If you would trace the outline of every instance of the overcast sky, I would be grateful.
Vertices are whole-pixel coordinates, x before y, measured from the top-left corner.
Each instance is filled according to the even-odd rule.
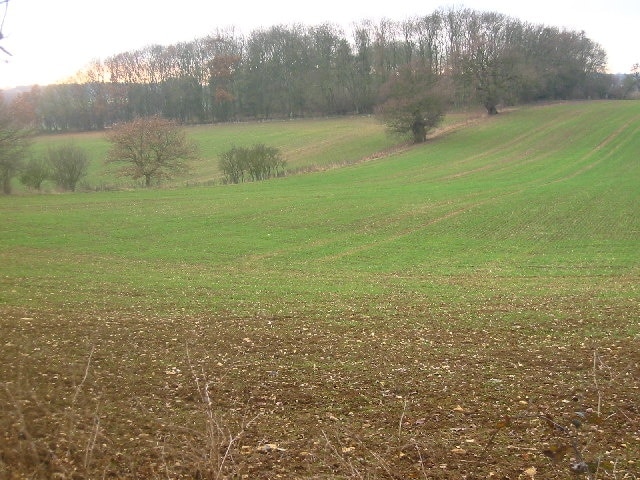
[[[0,88],[24,85],[55,83],[71,76],[94,59],[103,59],[111,55],[156,43],[167,45],[204,36],[218,28],[234,26],[239,32],[247,34],[256,28],[298,23],[313,25],[329,22],[349,29],[352,23],[366,19],[377,20],[384,18],[399,20],[430,13],[438,8],[452,6],[500,12],[527,22],[585,31],[588,37],[602,45],[608,54],[610,72],[630,72],[632,64],[640,62],[637,33],[640,28],[640,0],[541,0],[531,1],[509,0],[469,0],[458,2],[419,0],[317,0],[304,2],[289,0],[227,0],[217,1],[195,0],[166,1],[160,0],[9,0],[2,30],[4,37],[0,43],[12,56],[0,54]],[[0,20],[4,14],[4,4],[0,4]]]

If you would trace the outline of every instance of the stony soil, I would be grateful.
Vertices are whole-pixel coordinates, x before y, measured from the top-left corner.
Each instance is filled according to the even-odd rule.
[[[565,479],[571,477],[625,479],[637,478],[640,470],[640,356],[636,304],[620,302],[584,313],[582,299],[572,298],[539,305],[544,314],[531,319],[509,313],[532,309],[530,305],[482,305],[466,311],[398,306],[374,314],[362,308],[343,315],[237,317],[233,315],[170,313],[157,316],[131,312],[0,308],[0,479],[29,478],[85,478],[414,479]],[[477,316],[477,322],[467,320],[469,312]]]

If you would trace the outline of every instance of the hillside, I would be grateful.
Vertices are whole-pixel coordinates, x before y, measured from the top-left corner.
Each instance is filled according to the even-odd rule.
[[[0,450],[5,467],[44,478],[52,472],[109,472],[124,479],[166,474],[174,478],[223,478],[216,473],[289,478],[499,478],[566,478],[573,466],[585,461],[587,474],[610,479],[637,472],[640,419],[636,404],[639,386],[640,234],[640,104],[633,102],[582,102],[523,108],[441,133],[422,146],[342,167],[251,184],[57,195],[25,195],[2,198],[0,333],[5,344],[0,361],[3,382]],[[585,412],[584,429],[575,428],[575,411]],[[345,152],[328,139],[327,149]]]
[[[361,159],[393,146],[399,141],[386,135],[383,125],[372,117],[359,116],[292,121],[249,122],[195,126],[186,128],[187,133],[199,146],[199,160],[191,163],[189,174],[161,183],[161,187],[178,187],[221,183],[221,174],[218,167],[219,155],[235,146],[250,146],[257,143],[261,143],[278,148],[287,162],[288,170],[293,173],[313,169],[322,169],[332,165],[340,165],[357,162]],[[141,184],[129,178],[118,176],[118,165],[105,165],[105,157],[110,145],[106,140],[104,132],[46,135],[36,137],[34,152],[36,156],[45,153],[47,148],[72,143],[83,149],[87,154],[91,163],[87,177],[83,179],[80,186],[82,190],[139,188]],[[472,115],[452,115],[451,122],[460,122]],[[44,186],[45,191],[52,191],[55,187],[51,182]]]
[[[546,274],[580,276],[633,268],[638,227],[634,212],[638,199],[635,163],[637,116],[635,103],[580,103],[519,110],[434,139],[429,145],[351,167],[249,185],[166,191],[118,192],[94,195],[2,199],[17,233],[12,248],[48,248],[60,244],[60,262],[76,254],[100,256],[105,263],[134,260],[151,261],[151,270],[142,274],[151,279],[156,271],[160,283],[175,262],[204,269],[206,282],[223,268],[225,278],[244,278],[240,267],[250,267],[252,276],[276,277],[281,288],[292,281],[290,274],[296,270],[310,276],[304,284],[339,275],[360,290],[362,277],[397,275],[420,282],[421,276],[450,274],[536,276],[543,269]],[[22,228],[21,219],[30,219],[30,224],[52,224],[41,231]],[[289,138],[297,138],[299,133],[288,129]],[[302,288],[296,277],[291,288]],[[336,135],[334,145],[343,141]]]
[[[188,173],[155,185],[164,188],[211,185],[222,182],[222,175],[218,166],[220,155],[234,147],[248,147],[259,143],[278,148],[287,164],[289,174],[328,169],[360,162],[371,158],[385,156],[406,146],[402,137],[388,135],[383,124],[374,117],[364,116],[339,117],[288,121],[246,122],[185,127],[186,134],[199,146],[198,160],[190,163]],[[81,191],[107,190],[141,188],[141,182],[118,174],[118,165],[105,165],[105,158],[110,145],[103,130],[98,132],[62,133],[36,136],[33,151],[35,157],[43,156],[49,148],[72,144],[80,148],[86,153],[90,163],[87,176],[82,178],[78,186]],[[435,135],[466,125],[479,119],[482,115],[482,111],[472,110],[449,114]],[[56,191],[55,183],[49,180],[44,182],[42,191],[49,193]],[[13,187],[18,192],[26,192],[25,188],[15,178]]]

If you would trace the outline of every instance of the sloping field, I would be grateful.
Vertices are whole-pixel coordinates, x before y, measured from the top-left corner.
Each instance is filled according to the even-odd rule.
[[[0,198],[0,313],[0,416],[0,478],[316,478],[567,478],[574,473],[589,478],[637,478],[640,462],[640,104],[631,102],[585,102],[521,109],[440,134],[425,145],[390,156],[327,171],[250,184],[201,188]],[[353,151],[344,136],[336,135],[343,144],[332,151]]]
[[[307,120],[250,122],[194,126],[185,128],[188,135],[199,146],[199,159],[190,163],[190,170],[186,175],[163,181],[162,187],[179,187],[222,183],[222,174],[218,169],[219,156],[233,147],[249,147],[260,142],[279,149],[291,173],[322,170],[355,163],[365,158],[384,155],[387,151],[398,148],[397,144],[400,139],[387,135],[384,125],[371,116],[355,116]],[[84,191],[107,190],[141,187],[141,183],[119,175],[118,166],[105,164],[105,158],[110,145],[103,132],[40,135],[36,137],[33,152],[35,157],[44,156],[48,148],[53,148],[71,143],[80,148],[87,154],[89,165],[87,176],[80,181],[79,190]],[[439,130],[450,130],[477,120],[481,113],[471,110],[448,115]],[[46,180],[42,190],[51,192],[56,190],[55,183]],[[13,185],[16,191],[24,193],[25,189],[16,179]]]
[[[164,181],[163,186],[203,185],[221,182],[222,175],[218,168],[219,155],[235,146],[249,146],[262,143],[279,149],[292,172],[324,168],[336,164],[341,165],[355,162],[362,158],[394,145],[398,141],[386,135],[384,126],[371,117],[359,116],[307,120],[254,122],[193,126],[186,129],[188,136],[196,142],[199,148],[199,160],[190,163],[190,171],[184,176]],[[34,156],[44,155],[48,148],[71,143],[84,150],[90,162],[87,177],[81,180],[80,190],[88,190],[140,187],[140,182],[118,175],[118,165],[106,165],[104,161],[110,145],[103,132],[42,135],[36,138]],[[459,123],[473,117],[473,112],[452,116],[448,123]],[[51,181],[44,184],[45,190],[55,190]],[[20,190],[20,185],[15,184],[16,189]]]

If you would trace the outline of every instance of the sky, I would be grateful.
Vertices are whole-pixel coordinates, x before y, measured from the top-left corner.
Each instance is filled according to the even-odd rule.
[[[640,27],[640,0],[541,0],[531,1],[509,0],[469,0],[458,2],[419,0],[318,0],[307,2],[288,0],[265,0],[219,1],[193,0],[167,1],[163,0],[9,0],[0,4],[1,38],[0,44],[11,56],[0,51],[0,89],[38,84],[45,85],[64,81],[94,60],[155,44],[167,45],[206,36],[219,28],[235,27],[237,32],[247,34],[258,28],[295,24],[316,25],[328,22],[342,27],[348,32],[355,21],[383,19],[401,20],[430,13],[441,7],[461,7],[502,13],[523,21],[585,32],[588,37],[602,46],[608,54],[610,73],[629,73],[633,64],[640,63],[640,49],[634,40]]]

